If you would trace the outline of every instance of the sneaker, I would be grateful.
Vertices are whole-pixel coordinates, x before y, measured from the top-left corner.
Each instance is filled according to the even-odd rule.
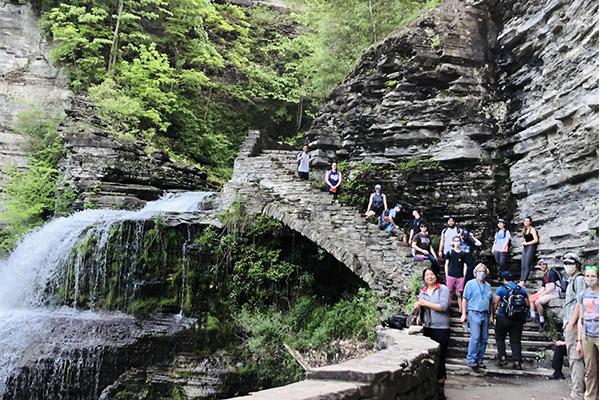
[[[542,333],[540,332],[545,332],[547,327],[546,323],[540,323],[540,325],[538,331],[538,332]]]
[[[551,380],[560,380],[565,379],[565,376],[561,373],[563,372],[559,373],[554,372],[552,375],[548,376],[546,376],[546,379]]]
[[[501,357],[497,359],[496,364],[499,367],[503,367],[507,365],[507,361],[505,357]]]
[[[513,365],[513,369],[518,370],[522,370],[522,366],[520,362],[514,362]]]
[[[473,370],[473,371],[478,372],[479,372],[479,368],[477,364],[467,364],[467,366]]]
[[[482,369],[486,369],[486,367],[484,363],[483,362],[479,362],[477,365],[478,368]]]

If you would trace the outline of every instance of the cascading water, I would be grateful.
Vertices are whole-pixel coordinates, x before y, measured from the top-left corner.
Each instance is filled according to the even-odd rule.
[[[61,286],[72,287],[76,297],[84,284],[92,294],[99,293],[107,284],[106,279],[107,251],[110,237],[115,231],[114,226],[133,220],[135,228],[126,232],[130,237],[122,238],[134,252],[139,252],[142,246],[140,242],[144,226],[143,222],[165,214],[192,213],[203,209],[202,204],[211,193],[203,192],[187,192],[185,193],[169,194],[137,211],[121,211],[105,209],[80,211],[66,217],[56,219],[25,236],[8,258],[0,262],[0,398],[4,398],[7,380],[24,357],[35,359],[35,354],[29,354],[42,344],[48,348],[49,343],[60,348],[60,330],[57,338],[56,321],[70,321],[74,324],[84,325],[91,330],[102,321],[110,326],[110,321],[131,324],[132,317],[121,313],[78,311],[73,308],[51,306],[62,303],[58,299]],[[80,252],[74,251],[82,243],[93,243],[94,247],[89,253],[92,259],[83,260]],[[99,266],[91,273],[83,269],[84,261]],[[135,260],[128,265],[129,273],[136,270]],[[61,368],[54,366],[53,374],[60,374]],[[72,268],[71,274],[64,271],[68,268]],[[118,230],[118,235],[122,234],[123,230]],[[131,290],[126,285],[125,290]]]

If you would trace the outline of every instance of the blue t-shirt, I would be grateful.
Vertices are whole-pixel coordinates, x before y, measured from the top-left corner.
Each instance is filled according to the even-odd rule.
[[[490,284],[486,282],[481,284],[475,279],[471,279],[465,286],[463,296],[467,301],[467,310],[472,311],[489,312],[490,308],[490,304],[492,297],[492,289]]]
[[[507,230],[502,231],[498,230],[495,236],[495,243],[492,250],[496,252],[508,252],[509,250],[509,243],[511,239],[511,233]]]
[[[519,293],[528,299],[528,294],[525,289],[514,282],[508,282],[505,286],[503,285],[497,288],[496,292],[496,296],[501,298],[498,309],[498,317],[506,317],[506,301],[504,301],[505,296],[507,296],[510,290],[506,286],[507,286],[511,289],[519,288]]]

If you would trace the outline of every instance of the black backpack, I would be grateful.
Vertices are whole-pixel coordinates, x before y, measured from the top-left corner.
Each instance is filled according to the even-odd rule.
[[[381,322],[382,327],[389,327],[395,329],[399,329],[401,330],[407,327],[408,327],[408,316],[404,315],[394,315]]]
[[[520,287],[512,288],[507,285],[503,285],[509,292],[503,297],[503,301],[505,308],[505,314],[507,318],[512,320],[519,321],[525,321],[527,314],[527,308],[526,297],[521,294]]]

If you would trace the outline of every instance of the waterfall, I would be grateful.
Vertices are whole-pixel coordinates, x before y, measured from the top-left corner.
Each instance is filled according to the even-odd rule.
[[[37,350],[51,351],[47,344],[51,342],[56,350],[62,338],[57,336],[57,324],[66,324],[74,327],[83,326],[88,330],[95,330],[94,321],[117,321],[125,326],[133,324],[133,317],[120,313],[81,311],[68,307],[54,307],[58,289],[62,283],[60,279],[72,279],[66,283],[77,293],[81,288],[83,276],[91,273],[82,269],[86,261],[75,248],[83,243],[92,243],[91,262],[98,266],[85,281],[93,294],[106,284],[106,269],[107,249],[113,227],[129,221],[135,221],[135,228],[128,238],[123,238],[132,249],[139,252],[141,245],[140,240],[145,221],[167,214],[191,213],[203,210],[203,202],[213,193],[203,192],[187,192],[165,195],[161,199],[147,203],[145,207],[136,211],[101,209],[80,211],[68,216],[55,219],[26,235],[7,258],[0,262],[0,399],[5,391],[7,380],[23,358],[35,359]],[[54,376],[64,369],[74,368],[72,360],[62,364],[59,359],[51,368]],[[87,363],[80,354],[75,370]],[[82,333],[95,340],[96,336],[86,331]],[[134,261],[128,268],[135,271],[136,265]],[[99,365],[96,355],[91,355],[92,360]],[[73,268],[72,274],[65,273],[66,268]],[[98,338],[97,346],[103,342]]]

